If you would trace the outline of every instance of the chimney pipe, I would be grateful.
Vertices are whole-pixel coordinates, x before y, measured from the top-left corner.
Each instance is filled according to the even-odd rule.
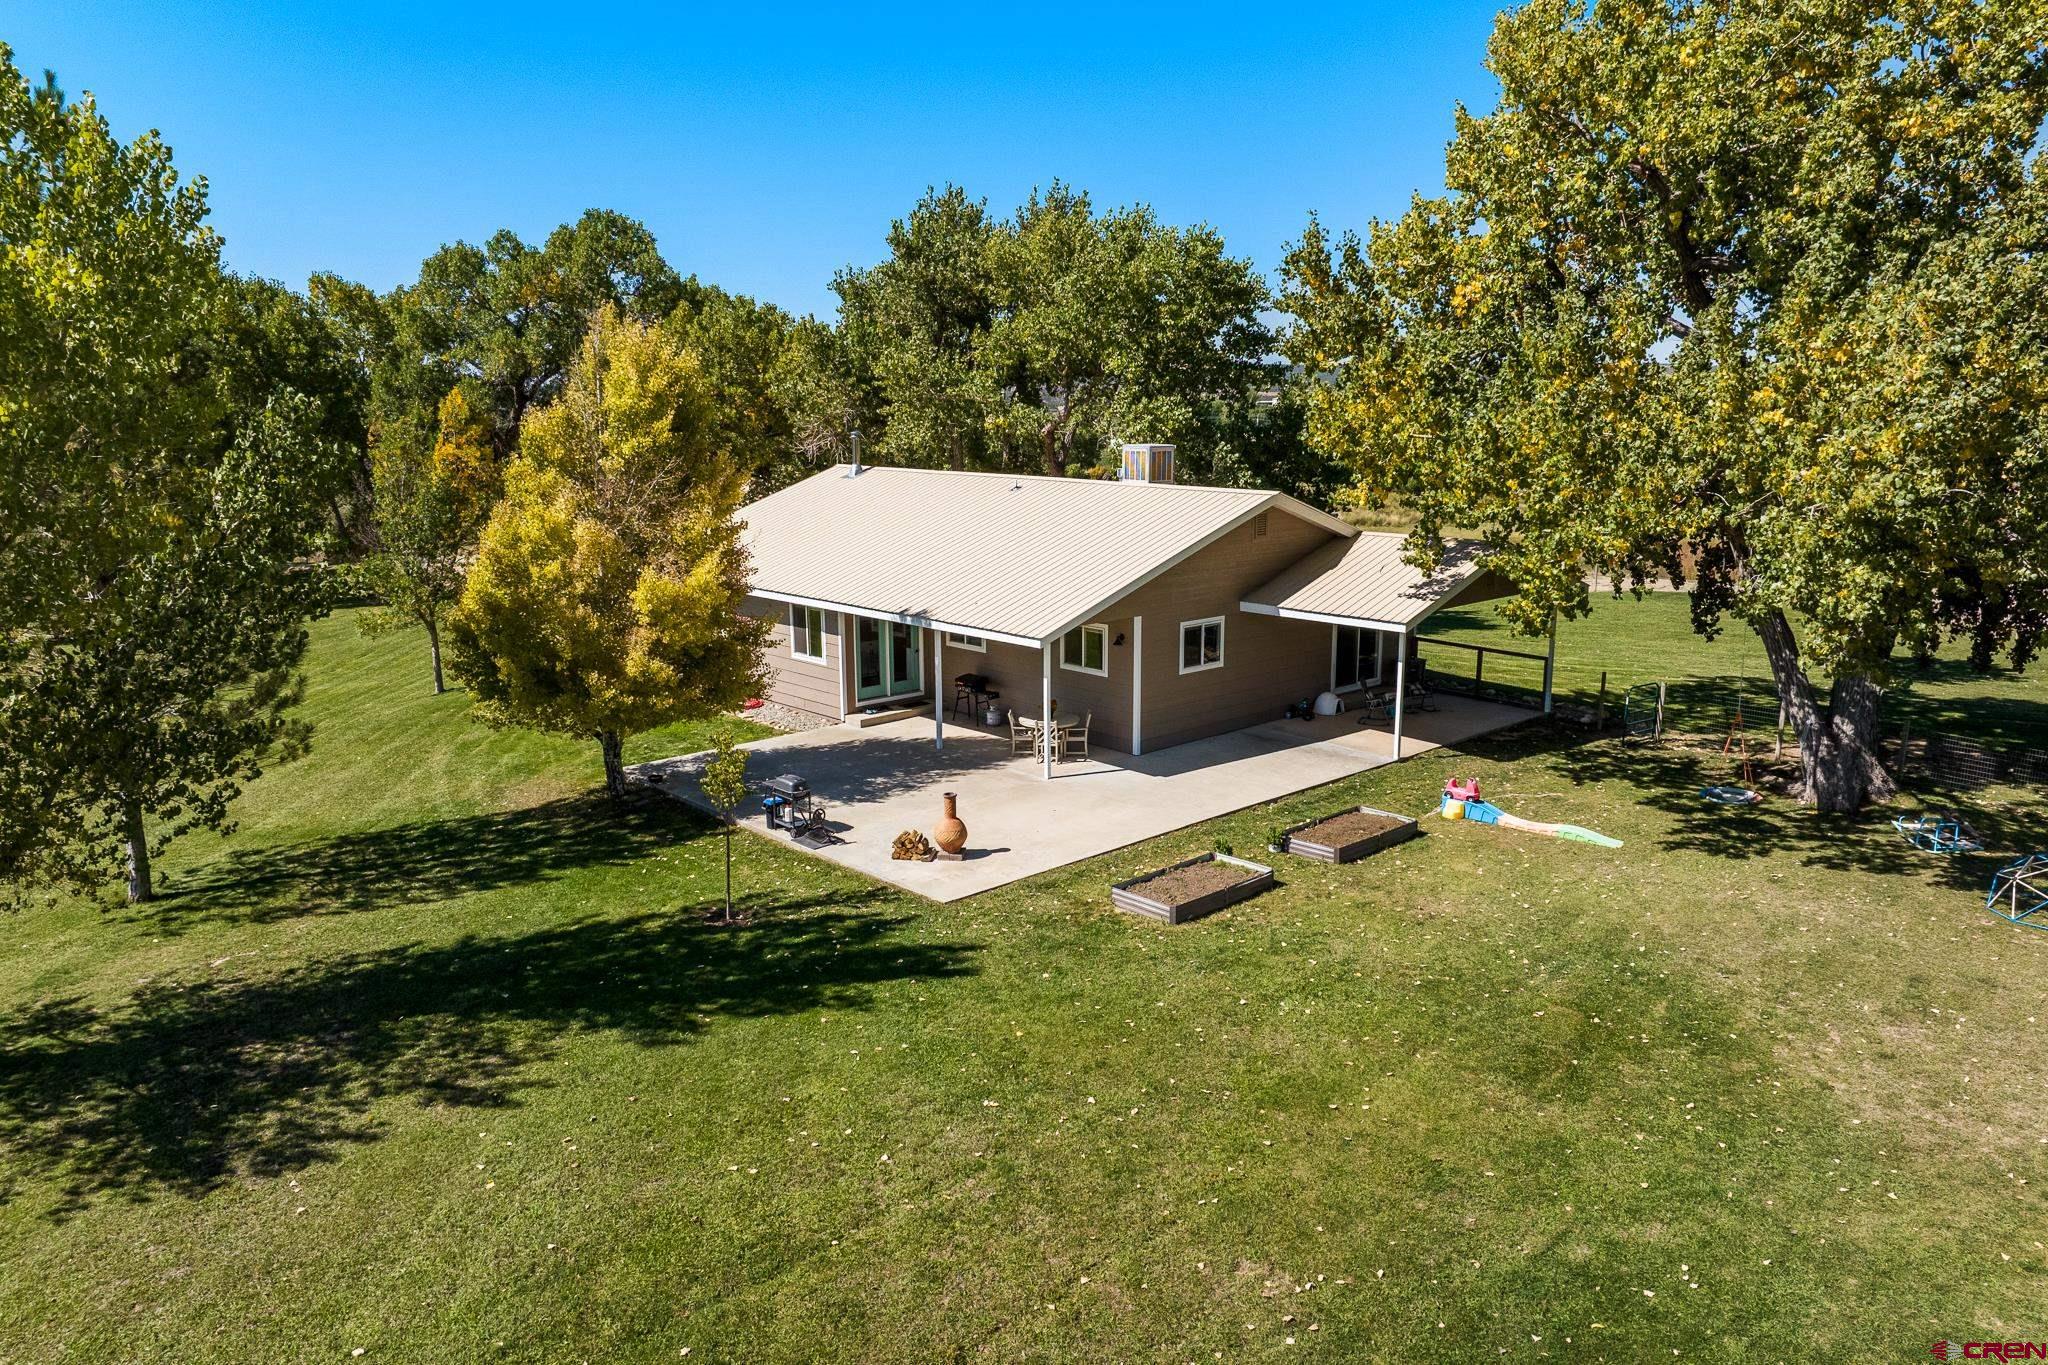
[[[857,429],[850,431],[851,461],[851,466],[846,477],[858,477],[863,471],[860,454],[861,434]]]

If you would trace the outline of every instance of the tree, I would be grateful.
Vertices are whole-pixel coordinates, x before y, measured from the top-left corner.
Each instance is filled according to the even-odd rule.
[[[449,388],[464,378],[476,384],[479,409],[491,418],[494,446],[501,459],[510,456],[528,410],[550,401],[561,388],[590,318],[606,304],[641,322],[659,321],[701,290],[694,282],[681,280],[662,258],[652,237],[640,223],[614,212],[592,209],[571,225],[558,226],[538,249],[502,229],[480,247],[460,242],[442,248],[423,262],[417,282],[390,296],[393,338],[391,355],[380,373],[379,414],[390,418],[432,411]]]
[[[603,757],[607,791],[615,800],[625,794],[622,748],[626,736],[660,724],[724,713],[761,690],[767,625],[739,611],[747,591],[747,562],[736,517],[747,485],[744,469],[712,440],[716,427],[698,365],[667,330],[637,322],[608,306],[593,323],[560,397],[527,417],[518,455],[506,469],[505,494],[486,525],[450,628],[454,672],[477,699],[481,719],[597,739]]]
[[[1010,439],[1036,445],[1046,474],[1066,474],[1079,450],[1091,464],[1118,440],[1165,441],[1181,446],[1193,475],[1207,472],[1219,450],[1217,420],[1253,402],[1255,391],[1278,378],[1268,359],[1274,337],[1258,316],[1269,299],[1263,282],[1248,262],[1228,257],[1221,236],[1204,227],[1185,229],[1161,225],[1148,207],[1095,214],[1087,196],[1057,183],[1031,198],[988,248],[998,314],[976,351],[990,391],[991,423]]]
[[[790,418],[774,382],[795,325],[789,315],[779,308],[709,286],[700,286],[696,296],[680,304],[665,322],[683,348],[695,356],[712,401],[713,439],[746,468],[756,497],[792,481],[803,472]]]
[[[748,758],[747,751],[737,746],[729,732],[721,730],[715,737],[713,751],[700,776],[700,787],[719,815],[724,828],[725,842],[725,881],[724,922],[730,924],[733,920],[731,864],[734,823],[731,813],[747,795],[745,776]]]
[[[167,840],[194,827],[226,828],[230,801],[266,759],[302,749],[306,727],[291,720],[307,618],[325,599],[321,575],[298,567],[317,539],[342,461],[336,445],[319,437],[323,414],[307,397],[264,390],[262,358],[233,320],[250,315],[218,264],[219,242],[206,227],[203,183],[180,181],[154,133],[120,145],[89,98],[71,103],[51,81],[31,89],[0,46],[0,284],[0,455],[10,473],[0,488],[0,785],[0,879],[19,889],[59,883],[90,887],[125,860],[131,901],[152,898],[151,860]]]
[[[1420,516],[1414,552],[1429,562],[1445,525],[1477,527],[1492,545],[1488,561],[1523,586],[1505,612],[1525,632],[1586,610],[1588,571],[1640,588],[1662,573],[1692,584],[1695,628],[1711,635],[1729,614],[1759,632],[1800,744],[1805,798],[1826,810],[1852,810],[1893,790],[1877,754],[1878,705],[1895,649],[1926,655],[1947,636],[1968,636],[1981,666],[2000,650],[2024,666],[2043,626],[2043,411],[2048,228],[2039,145],[2048,95],[2039,0],[1918,8],[1541,0],[1500,16],[1488,53],[1503,96],[1485,117],[1459,111],[1443,197],[1418,200],[1401,220],[1333,241],[1313,219],[1285,266],[1293,358],[1335,378],[1312,397],[1311,439],[1350,463],[1367,498],[1397,496]]]
[[[358,616],[358,625],[369,634],[416,626],[424,630],[429,644],[434,695],[444,692],[442,638],[445,622],[463,587],[465,560],[498,496],[499,479],[487,421],[477,414],[460,384],[443,399],[432,445],[419,423],[397,422],[386,425],[373,452],[376,548],[364,563],[365,581],[385,606]]]
[[[875,452],[881,460],[902,465],[959,469],[983,462],[986,387],[976,370],[976,349],[995,320],[996,306],[989,248],[998,231],[983,202],[970,200],[963,190],[950,186],[942,191],[928,191],[906,218],[892,223],[887,239],[891,256],[871,269],[842,271],[832,285],[841,300],[842,331],[886,419],[876,434]]]
[[[1094,471],[1118,440],[1172,441],[1192,477],[1255,477],[1272,465],[1299,462],[1275,447],[1299,430],[1251,416],[1258,392],[1279,382],[1279,367],[1268,360],[1274,337],[1259,317],[1269,295],[1249,263],[1231,258],[1213,230],[1165,226],[1144,206],[1097,214],[1086,195],[1057,183],[999,222],[956,186],[930,192],[888,232],[889,258],[870,269],[843,271],[833,282],[842,304],[837,332],[795,336],[782,379],[799,445],[808,450],[843,448],[846,428],[857,423],[882,461],[930,467]]]

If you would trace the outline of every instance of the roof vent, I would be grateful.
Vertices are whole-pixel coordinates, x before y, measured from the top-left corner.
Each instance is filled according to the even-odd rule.
[[[1174,482],[1175,446],[1168,444],[1124,444],[1121,448],[1122,456],[1120,478],[1124,481],[1169,484]]]
[[[849,440],[851,451],[851,465],[845,477],[858,477],[863,471],[860,449],[861,445],[861,433],[857,430],[850,430],[849,435]]]

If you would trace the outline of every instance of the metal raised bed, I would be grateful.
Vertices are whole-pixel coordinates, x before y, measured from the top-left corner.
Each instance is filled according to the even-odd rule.
[[[1204,916],[1267,890],[1276,883],[1272,867],[1212,851],[1112,886],[1112,899],[1117,908],[1173,924],[1181,923]],[[1222,862],[1243,869],[1246,875],[1243,879],[1180,904],[1170,904],[1147,895],[1144,890],[1145,884],[1170,873],[1207,862]]]
[[[1285,832],[1281,850],[1298,856],[1329,863],[1349,863],[1418,836],[1421,831],[1417,820],[1401,814],[1367,806],[1360,806],[1319,816],[1290,827]],[[1349,814],[1362,814],[1381,817],[1400,822],[1396,826],[1341,844],[1331,845],[1302,838],[1300,832]]]

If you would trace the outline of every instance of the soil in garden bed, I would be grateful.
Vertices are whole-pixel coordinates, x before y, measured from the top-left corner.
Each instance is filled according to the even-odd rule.
[[[1293,837],[1329,848],[1338,848],[1402,826],[1407,822],[1385,815],[1355,811],[1327,819],[1295,833]]]
[[[1181,906],[1208,894],[1248,880],[1259,874],[1238,865],[1215,860],[1203,862],[1165,872],[1128,887],[1130,891],[1167,906]]]

